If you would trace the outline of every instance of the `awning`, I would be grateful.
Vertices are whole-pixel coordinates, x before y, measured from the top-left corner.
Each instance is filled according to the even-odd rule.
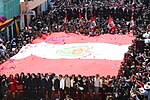
[[[5,27],[12,23],[13,19],[12,17],[11,19],[7,20],[6,21],[2,23],[1,21],[0,23],[0,30]]]
[[[15,20],[20,18],[20,16],[17,16],[8,20],[3,21],[5,22],[0,22],[0,30],[8,26],[9,25]]]
[[[6,17],[2,16],[0,16],[0,22],[2,22],[2,23],[6,21],[7,20]]]

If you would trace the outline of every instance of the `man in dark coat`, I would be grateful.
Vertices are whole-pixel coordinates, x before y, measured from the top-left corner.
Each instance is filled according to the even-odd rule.
[[[78,79],[77,82],[78,86],[78,90],[79,100],[81,100],[82,97],[81,92],[83,92],[83,83],[81,75],[78,75]]]
[[[44,99],[45,99],[46,89],[46,80],[44,76],[43,77],[43,73],[41,76],[41,80],[39,81],[41,81],[40,88],[41,98]]]
[[[49,73],[46,73],[45,76],[45,82],[46,80],[45,84],[45,88],[47,92],[48,90],[48,98],[51,100],[52,94],[52,88],[53,84],[52,81],[52,77],[47,74]]]
[[[55,75],[56,79],[54,81],[54,85],[55,93],[58,94],[58,91],[60,87],[60,82],[57,75],[56,77]]]
[[[37,99],[37,86],[36,75],[34,74],[30,75],[33,76],[31,78],[31,82],[30,86],[31,90],[30,88],[31,94],[31,98],[35,99],[36,97]]]
[[[25,98],[29,98],[31,95],[30,96],[31,92],[31,87],[30,89],[31,81],[31,76],[28,72],[26,79],[25,77],[24,90],[25,94],[24,92],[25,96]]]
[[[36,80],[37,88],[37,93],[39,100],[41,97],[41,76],[39,72],[36,76]]]
[[[77,11],[76,7],[75,9],[74,7],[72,14],[72,15],[74,19],[78,18]]]
[[[0,78],[0,100],[2,100],[3,99],[2,91],[1,91],[3,89],[1,88],[1,78]],[[0,76],[1,77],[1,76]]]
[[[90,8],[87,8],[87,19],[90,20],[92,16],[91,15],[92,13]]]
[[[118,10],[118,17],[120,20],[123,16],[123,11],[122,7],[119,7]]]

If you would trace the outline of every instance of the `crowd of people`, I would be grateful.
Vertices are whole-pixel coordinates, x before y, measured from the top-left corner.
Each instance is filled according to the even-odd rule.
[[[29,73],[26,75],[23,73],[14,75],[16,76],[11,75],[8,77],[5,75],[0,75],[0,97],[7,100],[11,94],[12,99],[13,98],[21,97],[23,99],[30,100],[28,99],[34,100],[47,99],[51,100],[55,99],[66,100],[70,100],[71,98],[74,100],[150,100],[150,65],[150,47],[149,42],[145,44],[144,48],[144,52],[137,52],[136,43],[137,39],[150,39],[150,31],[147,27],[149,23],[150,16],[149,11],[149,2],[145,0],[142,0],[146,2],[137,2],[133,5],[127,0],[122,0],[122,2],[105,2],[105,0],[100,2],[95,1],[87,2],[88,0],[77,2],[79,0],[72,0],[71,2],[67,1],[63,5],[51,10],[49,14],[49,10],[43,17],[40,16],[34,19],[30,25],[31,29],[24,31],[22,31],[20,35],[10,41],[4,41],[0,38],[0,64],[6,61],[20,50],[22,46],[26,45],[28,43],[32,43],[32,41],[38,37],[42,37],[42,34],[57,32],[68,32],[79,33],[85,35],[115,34],[126,34],[130,32],[130,21],[132,16],[134,18],[135,26],[132,32],[136,37],[132,44],[129,48],[128,52],[124,54],[124,59],[121,64],[120,69],[117,76],[109,76],[105,77],[98,74],[92,76],[72,75],[70,76],[66,74],[65,76],[59,75],[52,73]],[[109,16],[112,16],[114,22],[117,27],[113,30],[108,28],[108,22]],[[96,28],[92,29],[91,20],[94,16],[96,25],[95,23]],[[147,34],[146,38],[143,34],[143,32]]]
[[[27,44],[30,43],[35,39],[37,38],[35,36],[33,32],[32,34],[28,31],[23,31],[20,33],[21,34],[15,37],[11,40],[9,41],[5,41],[0,38],[0,64],[4,63],[6,61],[11,57],[18,53],[21,48]]]
[[[15,76],[11,75],[7,78],[6,75],[1,75],[0,78],[0,83],[1,81],[0,88],[1,92],[4,97],[4,98],[8,98],[8,95],[10,95],[14,98],[21,95],[24,99],[29,100],[29,99],[34,100],[42,100],[46,98],[50,100],[53,100],[57,98],[59,100],[64,100],[66,95],[68,98],[68,94],[73,100],[149,100],[150,98],[150,81],[149,77],[150,73],[149,74],[150,64],[150,58],[147,58],[150,56],[150,52],[149,51],[147,56],[146,51],[142,52],[144,53],[139,53],[135,51],[133,51],[135,48],[135,40],[131,46],[130,45],[129,49],[127,53],[125,53],[123,62],[121,64],[120,69],[117,76],[112,76],[112,77],[108,75],[107,77],[101,76],[98,74],[91,76],[72,75],[70,76],[66,74],[65,76],[59,75],[52,73],[36,73],[38,74],[32,73],[27,73],[27,76],[23,73],[19,74],[15,74]],[[149,43],[147,46],[149,46],[150,47]]]
[[[150,18],[149,13],[149,6],[146,4],[150,4],[147,2],[145,5],[142,3],[137,4],[139,3],[134,4],[127,2],[122,4],[114,2],[115,3],[105,2],[91,2],[93,3],[85,4],[87,3],[82,3],[79,5],[73,4],[71,3],[67,5],[64,4],[58,8],[53,10],[53,12],[44,17],[39,17],[36,24],[31,24],[31,26],[38,30],[44,30],[47,26],[51,32],[63,32],[61,31],[69,32],[85,34],[92,35],[97,35],[110,33],[111,34],[125,34],[130,32],[130,27],[131,23],[130,22],[132,18],[132,16],[135,24],[134,34],[135,33],[140,32],[145,30],[149,21],[148,19]],[[115,23],[116,28],[112,30],[109,29],[107,25],[108,25],[108,21],[110,16],[113,18],[113,22]],[[95,22],[95,23],[93,26],[91,22],[92,18],[94,18]],[[95,28],[92,27],[96,26],[95,27]],[[41,25],[38,24],[40,23]]]

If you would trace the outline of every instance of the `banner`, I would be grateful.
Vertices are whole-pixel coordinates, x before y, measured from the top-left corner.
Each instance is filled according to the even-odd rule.
[[[25,11],[22,11],[21,14],[24,15],[35,15],[35,11],[27,11],[29,12]]]

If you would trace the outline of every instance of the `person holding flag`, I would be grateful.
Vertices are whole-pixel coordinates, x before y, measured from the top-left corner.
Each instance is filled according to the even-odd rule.
[[[64,25],[65,27],[68,22],[68,18],[67,13],[65,16],[63,25]]]
[[[95,29],[96,29],[97,26],[95,20],[95,16],[92,16],[91,20],[90,21],[90,25],[91,33],[90,31],[89,36],[93,34]]]
[[[111,32],[112,34],[116,28],[116,26],[111,16],[110,16],[108,20],[108,25],[107,26],[108,28]]]

